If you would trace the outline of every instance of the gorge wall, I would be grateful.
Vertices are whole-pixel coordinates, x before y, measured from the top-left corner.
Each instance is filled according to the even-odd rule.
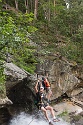
[[[49,81],[50,81],[53,94],[52,100],[53,99],[57,98],[65,93],[70,97],[72,97],[80,93],[81,92],[83,92],[83,72],[82,68],[80,71],[79,67],[76,62],[68,62],[66,58],[62,57],[61,56],[56,54],[57,55],[48,55],[45,59],[44,61],[42,57],[43,62],[42,60],[43,63],[42,64],[38,64],[37,66],[37,70],[36,71],[38,75],[38,76],[41,80],[41,74],[46,77],[48,76]]]

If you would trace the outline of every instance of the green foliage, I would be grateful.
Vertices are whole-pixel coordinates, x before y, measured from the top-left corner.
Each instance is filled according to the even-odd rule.
[[[60,114],[58,115],[61,117],[68,115],[68,111],[64,110],[66,111],[64,111]]]
[[[27,42],[27,44],[22,46],[22,48],[19,48],[18,49],[18,50],[14,50],[16,51],[14,54],[14,63],[23,69],[24,69],[29,72],[33,74],[35,69],[35,66],[37,62],[37,58],[36,60],[35,57],[33,55],[34,51],[33,48],[29,47],[31,48],[29,50],[28,44]],[[21,50],[20,51],[20,52],[19,54],[19,49]],[[28,46],[28,50],[27,48]]]
[[[29,8],[29,13],[25,14],[24,15],[26,8],[24,4],[24,0],[18,0],[18,6],[20,11],[15,10],[14,12],[10,10],[5,10],[5,11],[0,7],[0,61],[4,61],[6,57],[6,53],[10,53],[13,57],[13,62],[22,68],[31,73],[33,73],[34,72],[37,61],[33,55],[36,50],[37,49],[28,43],[32,40],[36,43],[42,47],[42,51],[40,50],[39,49],[40,53],[44,53],[46,54],[50,52],[56,53],[57,51],[61,53],[61,55],[66,56],[69,60],[73,60],[80,64],[83,64],[83,43],[82,45],[83,39],[83,1],[81,0],[73,0],[75,1],[69,0],[69,5],[70,3],[69,9],[66,8],[66,4],[65,1],[60,0],[56,0],[55,7],[54,5],[54,1],[52,0],[40,0],[38,4],[38,15],[37,13],[38,19],[34,21],[34,13],[33,15],[34,9],[34,3],[36,2],[32,1],[32,4],[30,0],[29,1],[29,5],[28,10]],[[11,0],[6,1],[8,5],[15,7],[15,1],[13,0]],[[2,82],[4,85],[4,78],[2,73],[3,71],[3,67],[0,71],[2,75],[0,79],[2,85]],[[0,4],[1,3],[3,2],[0,0]],[[5,3],[4,0],[3,3]],[[0,65],[2,68],[1,64]]]
[[[55,9],[53,6],[53,1],[50,1],[50,6],[48,1],[42,2],[39,9],[41,8],[43,9],[39,10],[38,21],[36,22],[36,26],[37,26],[39,30],[38,31],[37,36],[35,36],[36,42],[38,41],[38,43],[42,45],[44,49],[48,49],[49,51],[54,52],[58,51],[62,54],[60,55],[66,56],[69,60],[73,60],[77,62],[79,64],[83,64],[83,46],[82,42],[83,42],[83,23],[83,2],[80,0],[76,1],[70,1],[70,8],[68,9],[66,8],[66,4],[64,2],[60,1],[56,1]],[[49,8],[50,10],[50,15],[51,20],[49,21],[46,19],[45,21],[45,11],[48,16],[49,12]],[[45,48],[43,45],[43,43],[47,43]],[[55,11],[55,16],[54,13],[54,9]],[[48,5],[49,7],[47,7]],[[41,15],[41,19],[40,17]],[[43,15],[43,19],[42,17]]]
[[[0,97],[4,97],[6,93],[5,86],[5,75],[3,73],[4,69],[3,64],[3,60],[0,60]]]
[[[31,46],[28,44],[30,40],[29,38],[30,38],[31,33],[33,33],[38,29],[31,25],[31,24],[33,20],[33,15],[32,13],[28,14],[20,14],[16,15],[15,13],[13,16],[12,12],[1,11],[0,14],[0,61],[5,61],[6,57],[6,53],[8,53],[12,55],[13,59],[12,61],[17,65],[29,72],[32,73],[34,73],[36,60],[33,56],[33,50],[34,52],[33,46]],[[4,77],[5,78],[3,73],[4,67],[2,68],[0,68],[0,93],[6,92],[5,91],[5,81]],[[0,64],[0,67],[4,66],[2,65],[4,64]]]
[[[1,21],[0,25],[1,23],[0,28],[0,46],[2,51],[12,53],[13,50],[18,49],[17,47],[18,45],[19,49],[22,48],[23,44],[27,42],[29,42],[29,38],[27,37],[30,37],[30,33],[27,32],[33,32],[37,30],[34,26],[30,26],[29,23],[30,22],[33,20],[31,16],[32,16],[32,14],[25,16],[27,15],[23,15],[16,17],[13,19],[12,16],[11,17],[8,13],[4,12],[0,14],[3,14],[3,16],[1,16],[1,20],[0,21]],[[25,24],[27,24],[26,28],[25,26],[24,23]],[[17,20],[14,19],[18,18],[17,19]],[[21,23],[22,21],[22,25]]]
[[[62,46],[58,48],[56,48],[58,49],[56,50],[60,52],[62,56],[64,56],[70,60],[72,60],[80,64],[83,64],[83,58],[81,54],[83,53],[83,51],[81,47],[82,47],[80,43],[76,42],[67,42],[69,43],[64,43],[66,44]]]

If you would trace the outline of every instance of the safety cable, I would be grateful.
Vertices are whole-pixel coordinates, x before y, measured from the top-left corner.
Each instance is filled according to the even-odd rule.
[[[31,124],[38,114],[38,112],[28,124],[29,125]],[[40,112],[40,111],[41,110],[37,111]]]

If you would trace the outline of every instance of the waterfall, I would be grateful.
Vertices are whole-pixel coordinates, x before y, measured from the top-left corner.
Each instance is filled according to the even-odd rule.
[[[22,112],[16,116],[13,117],[10,121],[9,125],[49,125],[48,121],[43,117],[45,116],[40,113],[37,115],[38,114],[33,115],[24,113],[26,112]],[[52,121],[53,125],[70,125],[70,124],[60,118],[60,121],[58,122],[53,122]]]

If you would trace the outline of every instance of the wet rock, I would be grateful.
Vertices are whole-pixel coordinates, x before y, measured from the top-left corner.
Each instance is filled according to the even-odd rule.
[[[11,117],[11,116],[7,108],[3,107],[4,108],[0,108],[0,125],[7,125],[8,122]]]

